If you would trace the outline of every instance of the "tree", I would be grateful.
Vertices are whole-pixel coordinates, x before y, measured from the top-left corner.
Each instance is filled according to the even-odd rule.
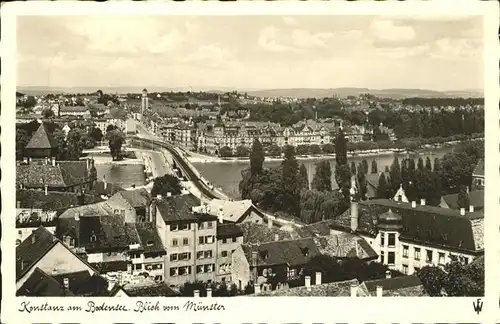
[[[350,168],[351,175],[356,175],[357,171],[355,162],[353,161],[351,161]]]
[[[304,164],[302,163],[299,169],[299,178],[300,188],[303,189],[308,190],[309,188],[309,180],[306,168]]]
[[[422,171],[424,168],[424,163],[422,157],[419,157],[417,165],[418,170]]]
[[[323,153],[328,154],[334,153],[335,151],[335,147],[334,145],[330,143],[327,143],[323,145],[322,148]]]
[[[418,271],[417,275],[421,281],[423,286],[424,291],[430,296],[442,296],[442,292],[444,288],[444,282],[446,278],[446,274],[440,267],[430,266],[426,266]]]
[[[331,167],[329,161],[325,160],[316,164],[316,171],[312,183],[312,188],[321,191],[332,191],[331,176],[332,178]]]
[[[441,163],[439,158],[437,156],[434,160],[433,171],[437,174],[439,174],[441,170]]]
[[[106,133],[106,137],[108,141],[108,145],[110,149],[111,155],[113,160],[119,160],[122,158],[121,155],[121,148],[125,141],[125,138],[123,133],[116,129],[113,130]]]
[[[281,165],[282,178],[282,188],[283,198],[281,202],[282,206],[281,210],[289,213],[295,216],[299,216],[300,193],[300,189],[298,181],[298,163],[295,157],[295,149],[291,146],[285,146],[285,156],[283,161]]]
[[[153,186],[151,190],[151,195],[154,197],[158,195],[167,196],[167,193],[171,193],[173,195],[177,195],[181,193],[181,189],[180,182],[178,178],[174,176],[169,174],[165,174],[165,175],[158,177],[153,180]]]
[[[103,135],[101,129],[97,127],[92,127],[89,131],[89,136],[93,138],[96,142],[100,142],[102,139]]]
[[[362,169],[365,174],[365,175],[369,173],[369,166],[367,161],[365,160],[367,159],[363,159],[362,162]]]
[[[56,159],[61,161],[66,160],[67,160],[67,147],[66,136],[64,132],[60,129],[55,129],[52,134],[54,139],[56,142],[58,146],[57,148]]]
[[[336,138],[335,146],[336,160],[336,165],[347,165],[347,142],[344,134],[342,129],[341,128]]]
[[[223,146],[219,151],[219,155],[222,157],[230,157],[234,154],[233,153],[231,148],[227,146]]]
[[[389,167],[387,164],[384,169],[385,174],[386,173],[389,173],[390,171]]]
[[[390,173],[389,171],[391,182],[391,187],[394,192],[396,192],[399,188],[402,183],[401,170],[399,162],[399,160],[396,155],[390,168]]]
[[[432,171],[432,167],[430,157],[427,157],[426,159],[425,168],[430,171]]]
[[[371,173],[374,174],[378,173],[378,168],[377,163],[375,159],[373,159],[371,165]]]
[[[377,197],[380,198],[384,198],[389,199],[391,195],[390,194],[389,195],[390,191],[389,185],[386,179],[385,173],[381,173],[381,174],[379,177],[378,185],[377,190]]]
[[[42,111],[42,114],[43,118],[48,119],[55,116],[54,111],[53,113],[52,109],[48,108]]]
[[[36,99],[32,96],[28,96],[26,101],[24,103],[23,107],[26,109],[30,109],[34,107],[35,107],[36,103],[37,103]]]
[[[17,128],[19,129],[16,129],[16,159],[19,160],[23,159],[24,155],[24,150],[30,139],[27,132],[25,130],[21,129]]]
[[[70,160],[79,160],[83,152],[83,143],[82,139],[84,134],[84,131],[80,129],[75,127],[68,132],[66,143],[67,143],[67,159]]]
[[[359,198],[362,200],[366,200],[367,189],[367,185],[366,178],[364,170],[363,169],[364,167],[361,162],[358,166],[357,180],[358,184],[358,190]]]
[[[457,200],[457,204],[459,208],[468,208],[470,204],[469,196],[467,191],[467,187],[465,185],[461,185],[463,186],[460,186],[460,190],[458,194]]]
[[[250,151],[247,147],[243,145],[239,145],[236,149],[235,155],[239,157],[248,157],[250,153]]]
[[[263,148],[260,142],[256,137],[253,142],[253,143],[250,156],[250,165],[251,173],[253,174],[257,174],[262,172],[263,168],[263,163],[265,159],[264,152]]]

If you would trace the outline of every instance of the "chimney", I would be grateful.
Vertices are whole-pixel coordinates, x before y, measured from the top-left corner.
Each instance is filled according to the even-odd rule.
[[[472,213],[474,212],[474,207],[475,206],[471,205],[469,207],[469,212]]]
[[[48,194],[48,185],[44,185],[44,189],[46,197]]]
[[[322,283],[322,272],[318,271],[317,271],[315,275],[315,284],[317,285],[321,285]]]
[[[260,285],[256,284],[254,286],[254,292],[255,294],[259,294],[260,292]]]
[[[103,176],[103,186],[105,191],[107,188],[107,183],[106,178],[107,177]]]
[[[465,216],[465,208],[460,208],[460,215]]]
[[[416,208],[416,204],[417,206],[416,202],[417,201],[412,201],[412,208]]]
[[[21,202],[20,201],[16,201],[16,208],[20,209],[18,208],[20,208],[20,204]]]
[[[90,159],[86,159],[87,170],[88,169],[90,169]]]
[[[171,192],[167,192],[167,197],[171,197],[172,196]]]
[[[67,290],[69,290],[69,278],[64,278],[63,280],[64,284],[64,288]]]
[[[350,293],[351,297],[356,297],[357,295],[357,285],[353,283],[350,286]]]
[[[33,158],[29,157],[28,163],[31,164],[32,160],[32,159]]]
[[[329,230],[330,236],[334,236],[335,234],[335,230],[333,229],[331,229]]]
[[[194,290],[193,293],[195,298],[198,297],[200,297],[200,291],[198,290]]]
[[[206,290],[207,294],[207,297],[212,297],[212,289],[211,288],[207,288]]]
[[[382,297],[383,295],[383,287],[378,285],[377,287],[376,285],[376,296],[378,297]]]
[[[49,165],[49,158],[47,157],[45,157],[45,164],[48,165]]]
[[[36,235],[34,233],[31,235],[31,239],[33,245],[36,241]]]
[[[279,241],[279,235],[277,232],[274,236],[274,241]]]
[[[220,208],[218,214],[218,219],[219,223],[221,223],[222,225],[224,218],[224,213],[222,208]]]
[[[28,164],[28,158],[24,157],[23,158],[23,162],[24,164]]]
[[[391,272],[392,271],[388,270],[384,273],[386,274],[386,279],[390,279],[391,277]]]
[[[353,201],[352,203],[351,201],[351,211],[350,209],[351,215],[351,231],[355,232],[357,230],[358,226],[358,203]]]
[[[311,289],[311,277],[309,276],[305,276],[305,285],[308,291],[312,290]]]
[[[155,197],[159,200],[163,199],[162,198],[162,195],[160,194],[159,194]]]
[[[56,164],[56,158],[54,157],[53,156],[51,162],[52,160],[52,166],[54,166],[55,168]]]
[[[468,185],[466,188],[466,191],[468,194],[470,190]]]
[[[80,214],[81,213],[77,212],[75,214],[74,220],[75,218],[75,221],[80,221]]]
[[[423,199],[422,197],[421,201],[421,205],[424,206],[426,205],[426,199]]]

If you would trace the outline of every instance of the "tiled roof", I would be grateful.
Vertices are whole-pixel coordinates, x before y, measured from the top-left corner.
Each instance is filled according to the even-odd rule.
[[[365,281],[364,280],[363,285],[371,296],[376,295],[376,287],[381,286],[383,290],[383,296],[424,296],[423,288],[422,283],[419,278],[416,275],[404,276],[389,278]]]
[[[176,195],[168,197],[164,197],[156,203],[159,212],[165,223],[173,222],[178,221],[195,221],[200,219],[201,214],[193,213],[192,208],[200,205],[200,200],[191,194],[187,195]],[[212,217],[214,219],[216,218]]]
[[[79,296],[105,296],[109,295],[107,288],[108,288],[108,283],[106,279],[97,274],[91,275],[88,270],[84,270],[86,271],[82,271],[52,276],[57,281],[62,285],[64,284],[64,279],[67,278],[69,279],[69,289],[74,295]]]
[[[73,206],[79,205],[79,193],[69,192],[48,191],[47,196],[43,190],[27,189],[16,190],[16,200],[20,202],[20,208],[30,208],[48,210],[62,211]],[[84,194],[83,199],[84,204],[90,204],[104,201],[97,196]]]
[[[19,279],[41,258],[57,243],[57,239],[47,230],[42,226],[38,227],[33,233],[16,247],[16,278]]]
[[[209,213],[217,217],[220,209],[222,209],[223,213],[223,219],[227,221],[236,222],[245,214],[252,205],[252,200],[228,201],[229,200],[212,199],[208,204],[209,209]]]
[[[95,268],[97,270],[102,274],[109,272],[126,271],[127,271],[127,261],[111,261],[109,262],[95,263],[91,263],[91,266]]]
[[[350,258],[369,259],[373,259],[378,257],[377,253],[371,247],[364,239],[348,233],[325,236],[313,239],[317,244],[321,253],[337,258]]]
[[[91,216],[105,216],[113,214],[114,210],[106,201],[97,203],[79,206],[67,209],[65,212],[60,215],[61,219],[67,218],[74,219],[78,213],[80,217]]]
[[[217,225],[217,238],[235,237],[239,236],[243,236],[243,232],[241,228],[237,225],[233,223],[230,223],[222,224],[218,222]]]
[[[479,209],[484,207],[484,190],[475,190],[468,193],[470,204]],[[442,197],[442,198],[450,208],[455,209],[459,209],[458,206],[458,194],[450,194]]]
[[[16,296],[39,297],[50,297],[75,296],[72,292],[65,289],[59,282],[49,275],[44,272],[39,268],[37,267],[30,276],[24,283],[16,292]]]
[[[484,177],[484,159],[480,159],[473,172],[473,176],[480,176]]]
[[[349,297],[351,293],[350,289],[352,285],[359,285],[358,279],[353,279],[345,281],[338,282],[334,282],[318,285],[312,285],[309,290],[304,286],[278,290],[263,292],[254,295],[257,296],[274,296],[276,297],[281,296],[304,297],[311,297],[315,296],[320,297]],[[358,296],[360,296],[361,291],[358,290]]]
[[[144,248],[144,252],[161,252],[165,251],[161,240],[156,229],[156,225],[152,223],[135,223],[135,227],[139,237],[141,246]]]
[[[30,140],[26,147],[28,149],[47,149],[56,148],[58,147],[57,143],[50,133],[48,131],[46,128],[44,123],[42,123],[37,130],[33,135]]]
[[[117,193],[117,195],[121,195],[131,206],[135,208],[138,207],[145,207],[149,204],[150,196],[147,190],[143,188],[139,188],[141,189],[129,190],[121,191]]]
[[[16,175],[17,181],[30,188],[38,187],[42,188],[46,185],[53,188],[57,188],[73,186],[91,181],[90,177],[88,175],[86,161],[59,161],[56,166],[52,166],[52,164],[36,164],[20,165],[16,166]]]
[[[162,284],[151,285],[143,286],[127,286],[123,287],[126,294],[131,297],[175,297],[180,296],[180,294],[171,289],[167,284],[162,283]]]
[[[280,240],[289,240],[293,238],[290,232],[284,231],[274,227],[268,229],[267,225],[250,222],[245,222],[238,225],[243,232],[243,241],[248,244],[259,244],[274,241],[276,233],[278,235]]]
[[[357,232],[367,235],[374,236],[378,233],[377,224],[379,215],[386,212],[390,209],[395,213],[401,214],[403,228],[401,231],[401,240],[429,244],[462,250],[475,252],[483,249],[483,241],[484,213],[479,212],[467,213],[466,216],[461,216],[459,211],[451,209],[418,205],[413,209],[410,203],[403,203],[385,199],[377,199],[358,203],[358,227]],[[334,219],[332,227],[346,231],[350,231],[350,210],[348,210]]]
[[[256,251],[258,256],[257,266],[286,264],[290,266],[295,266],[305,264],[313,257],[321,253],[312,238],[306,238],[306,239],[290,240],[269,242],[258,245],[250,245],[246,244],[242,245],[243,250],[250,264],[252,259],[252,252]]]
[[[60,113],[63,112],[84,112],[88,111],[88,108],[84,106],[61,106],[60,109]]]

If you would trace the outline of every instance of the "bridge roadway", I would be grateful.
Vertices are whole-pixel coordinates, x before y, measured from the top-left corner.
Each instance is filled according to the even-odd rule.
[[[186,162],[184,158],[177,150],[174,146],[168,143],[158,140],[152,139],[133,136],[129,138],[132,145],[139,142],[142,147],[146,146],[154,149],[155,146],[160,147],[169,151],[178,167],[180,168],[183,175],[196,186],[197,189],[205,196],[210,199],[226,199],[226,197],[222,197],[213,192],[196,173],[192,169],[190,165]]]

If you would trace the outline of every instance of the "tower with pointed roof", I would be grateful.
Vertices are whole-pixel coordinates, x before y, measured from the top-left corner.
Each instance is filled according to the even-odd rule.
[[[394,213],[390,207],[387,212],[379,215],[377,225],[379,234],[378,235],[380,249],[379,250],[379,260],[381,263],[386,265],[390,268],[395,268],[399,263],[400,253],[398,247],[400,246],[399,241],[400,233],[403,227],[401,215]]]
[[[142,92],[141,110],[141,113],[144,114],[145,110],[149,108],[149,104],[148,93],[147,89],[143,89]]]
[[[42,122],[37,131],[33,135],[25,148],[26,156],[31,158],[38,159],[42,159],[55,157],[57,153],[58,146],[57,141],[53,138],[52,134],[48,131],[46,125]]]

